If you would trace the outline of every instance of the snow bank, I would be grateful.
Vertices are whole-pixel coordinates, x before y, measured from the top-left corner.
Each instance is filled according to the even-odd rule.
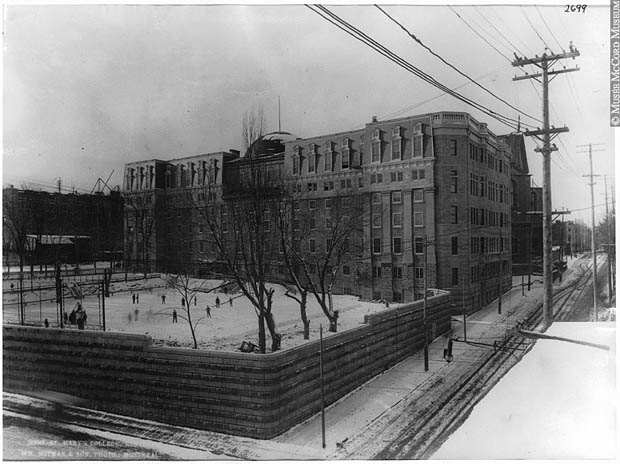
[[[530,353],[506,375],[474,409],[462,426],[445,442],[432,459],[614,459],[617,453],[615,325],[610,323],[554,323],[547,333],[568,338],[609,345],[610,351],[570,343],[550,340],[539,340]]]

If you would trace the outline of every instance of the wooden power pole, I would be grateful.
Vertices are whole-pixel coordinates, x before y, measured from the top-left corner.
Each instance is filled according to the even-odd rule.
[[[554,70],[550,68],[560,60],[580,56],[579,51],[571,44],[568,52],[554,53],[545,51],[542,55],[531,58],[519,58],[516,54],[512,66],[536,65],[542,72],[514,77],[514,81],[532,78],[542,83],[543,91],[543,129],[526,131],[525,135],[535,137],[542,142],[543,146],[534,150],[543,154],[543,275],[544,287],[543,310],[543,330],[547,329],[553,321],[552,287],[553,283],[552,230],[552,213],[550,167],[551,152],[557,151],[557,146],[551,144],[552,139],[562,132],[569,132],[567,127],[560,128],[550,127],[549,120],[549,83],[556,75],[567,72],[578,71],[578,67],[574,68]]]
[[[595,232],[596,228],[595,219],[594,194],[594,184],[593,177],[600,177],[600,175],[593,174],[592,153],[592,144],[589,144],[588,147],[590,174],[582,176],[584,177],[589,177],[591,182],[589,182],[591,197],[591,221],[592,227],[591,244],[593,263],[593,280],[592,284],[593,288],[593,313],[594,321],[598,321],[598,305],[597,298],[598,300],[597,289],[597,265],[596,242]],[[598,152],[603,150],[594,150]]]
[[[612,271],[612,256],[615,256],[614,250],[615,242],[612,238],[611,229],[611,218],[609,214],[608,196],[607,183],[607,177],[605,174],[604,178],[605,186],[605,195],[606,217],[607,246],[608,290],[608,301],[611,306],[611,304],[613,294]]]

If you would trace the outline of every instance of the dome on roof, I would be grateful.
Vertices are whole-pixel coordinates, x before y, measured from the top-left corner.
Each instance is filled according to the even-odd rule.
[[[246,157],[269,155],[283,152],[285,148],[284,143],[299,139],[295,136],[287,132],[279,131],[277,132],[273,132],[262,136],[252,143],[244,155]]]

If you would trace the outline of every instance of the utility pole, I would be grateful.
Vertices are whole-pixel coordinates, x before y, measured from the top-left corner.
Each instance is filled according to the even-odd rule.
[[[552,151],[557,151],[557,146],[551,144],[552,139],[562,132],[569,132],[567,127],[560,128],[550,127],[549,120],[549,88],[550,76],[552,80],[556,75],[567,72],[578,71],[579,67],[567,69],[554,70],[549,68],[562,59],[574,58],[580,55],[579,51],[571,44],[568,52],[543,54],[534,58],[519,58],[515,53],[515,59],[511,65],[515,66],[534,65],[540,68],[542,72],[513,77],[514,81],[532,78],[542,83],[543,91],[543,130],[526,131],[524,135],[535,137],[543,143],[542,147],[534,150],[542,153],[543,157],[543,269],[544,291],[543,305],[544,331],[552,324],[553,318],[553,288],[552,266],[553,262],[552,253],[552,226],[551,215],[552,209],[551,192],[550,160]],[[538,79],[542,77],[542,82]]]
[[[499,262],[499,284],[498,307],[498,314],[502,315],[502,289],[503,291],[502,284],[503,275],[502,264],[502,232],[500,228],[500,235],[499,233],[500,240],[499,247],[500,245]]]
[[[592,225],[591,242],[593,265],[593,308],[594,320],[598,322],[597,295],[597,257],[596,253],[595,224],[594,192],[594,185],[593,178],[601,176],[593,174],[592,153],[592,144],[588,144],[589,161],[590,171],[590,175],[584,175],[581,177],[587,177],[591,178],[589,183],[591,196],[591,221]],[[603,150],[595,150],[599,152]]]
[[[425,234],[424,239],[424,291],[423,318],[424,340],[424,365],[425,371],[429,370],[428,338],[427,321],[427,295],[428,291],[427,287],[428,273],[428,262],[427,257],[429,244],[427,240],[427,236]]]
[[[607,181],[607,177],[605,174],[604,178],[605,186],[605,201],[606,211],[607,245],[608,283],[608,299],[609,303],[611,303],[613,291],[612,286],[612,250],[615,245],[612,240],[611,229],[611,218],[609,214],[608,200]]]

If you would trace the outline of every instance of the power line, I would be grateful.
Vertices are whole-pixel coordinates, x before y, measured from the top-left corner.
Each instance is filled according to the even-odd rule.
[[[397,111],[386,115],[381,116],[382,119],[388,119],[396,116],[424,105],[428,103],[441,97],[447,94],[443,92],[428,99]],[[485,78],[495,73],[501,69],[507,68],[507,66],[503,65],[495,69],[477,77],[476,80],[480,80]],[[466,86],[471,85],[471,82],[466,82],[450,90],[454,91],[461,88]]]
[[[448,8],[462,21],[477,35],[486,43],[492,48],[499,54],[504,57],[507,61],[512,62],[512,60],[500,51],[484,37],[466,21],[465,20],[461,15],[450,6],[448,4]]]
[[[534,31],[539,38],[543,43],[547,49],[551,51],[551,49],[546,42],[539,33],[537,29],[536,29],[527,15],[525,10],[522,6],[521,8],[523,8],[521,10],[527,21]]]
[[[321,5],[309,6],[311,5],[305,5],[312,11],[321,17],[361,42],[370,47],[399,66],[417,76],[423,80],[453,96],[459,100],[475,108],[512,129],[515,129],[516,120],[496,112],[458,93],[453,91],[439,82],[434,78],[413,65],[391,51],[367,35]]]
[[[412,33],[393,17],[378,5],[375,4],[375,7],[380,10],[383,14],[396,24],[414,40],[418,43],[430,53],[451,68],[480,88],[519,113],[520,113],[538,122],[542,123],[541,120],[517,108],[482,85],[443,58],[443,57],[436,53],[429,47],[422,42],[417,36]]]
[[[511,47],[522,55],[526,55],[525,54],[517,48],[498,28],[482,14],[478,8],[474,6],[474,10],[495,30],[500,34],[500,35]]]
[[[335,25],[353,37],[372,48],[395,63],[419,77],[434,86],[441,89],[460,100],[472,106],[499,121],[511,127],[513,127],[505,121],[511,121],[516,122],[514,119],[504,116],[489,109],[460,94],[452,91],[431,76],[425,73],[388,49],[326,8],[320,5],[314,5],[324,13],[333,19],[330,19],[307,5],[312,11],[318,14],[324,19]]]
[[[488,13],[493,13],[495,17],[498,24],[501,25],[503,30],[504,30],[521,43],[531,54],[535,54],[533,50],[529,46],[529,45],[520,38],[518,34],[514,34],[514,33],[510,28],[507,22],[503,21],[502,15],[493,10],[490,6],[484,10],[490,12]],[[511,51],[512,53],[512,48]]]
[[[543,22],[545,26],[550,33],[557,44],[559,48],[559,50],[562,50],[562,46],[557,38],[547,23],[540,11],[538,7],[535,4],[535,8]]]

